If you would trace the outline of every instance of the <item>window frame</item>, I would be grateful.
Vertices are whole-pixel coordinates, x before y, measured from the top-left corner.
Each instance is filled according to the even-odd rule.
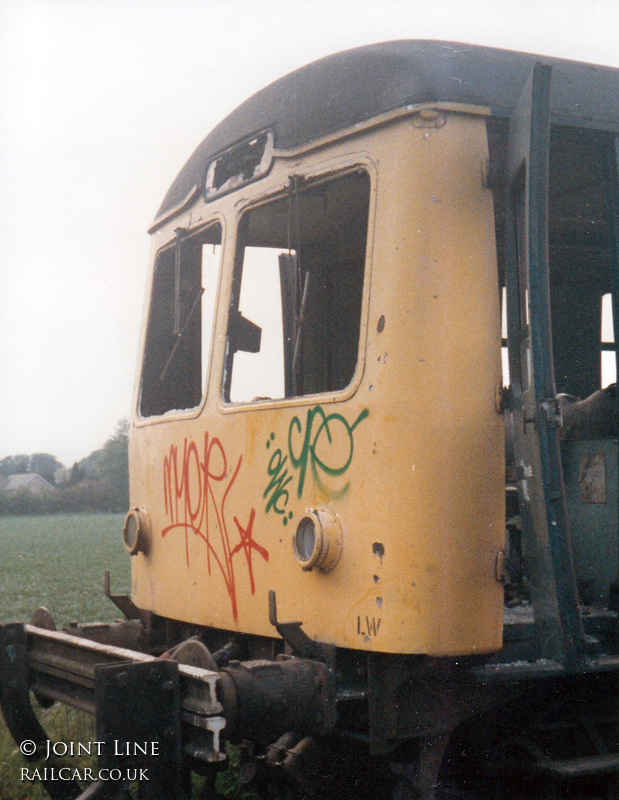
[[[614,312],[613,291],[603,293],[600,300],[601,310],[600,319],[601,323],[600,338],[600,384],[602,389],[607,388],[617,382],[616,357],[617,340],[616,325],[614,318]],[[605,353],[611,353],[613,358],[609,360],[614,368],[614,380],[605,382],[605,371],[610,367],[605,367],[604,358]],[[605,321],[610,327],[613,334],[613,339],[604,339],[604,325]],[[605,319],[605,311],[607,311],[608,319]],[[609,299],[605,305],[605,298]],[[612,367],[609,372],[613,372]]]
[[[208,357],[202,378],[202,390],[200,403],[187,409],[170,409],[162,414],[144,415],[141,410],[141,403],[144,365],[147,348],[149,323],[150,323],[156,267],[160,257],[168,251],[174,251],[176,239],[176,229],[182,226],[183,220],[178,220],[166,241],[157,248],[152,257],[147,286],[147,300],[145,307],[138,373],[134,404],[135,421],[137,426],[147,425],[177,419],[192,419],[200,416],[208,399],[211,383],[214,376],[214,365],[215,347],[221,309],[221,295],[224,276],[227,244],[227,229],[226,220],[222,214],[216,213],[206,221],[200,220],[199,224],[187,228],[183,240],[186,241],[199,236],[213,226],[219,225],[221,232],[220,246],[221,250],[217,274],[212,313],[212,322]]]
[[[228,327],[235,285],[239,294],[242,283],[242,261],[238,263],[243,251],[240,240],[241,225],[243,218],[254,210],[287,197],[289,172],[285,174],[285,182],[279,179],[275,186],[269,184],[259,196],[251,198],[237,208],[229,242],[234,254],[230,261],[231,271],[226,277],[225,298],[226,312],[222,327],[226,342],[222,353],[221,374],[218,390],[219,400],[219,411],[224,414],[275,408],[301,407],[321,402],[343,402],[352,397],[359,389],[364,371],[368,323],[370,287],[372,270],[377,190],[377,166],[366,152],[348,154],[295,169],[293,175],[306,185],[334,181],[353,173],[362,171],[366,173],[369,183],[367,230],[366,236],[356,365],[350,382],[342,389],[320,393],[305,394],[286,397],[238,401],[226,400],[224,394],[226,384]]]

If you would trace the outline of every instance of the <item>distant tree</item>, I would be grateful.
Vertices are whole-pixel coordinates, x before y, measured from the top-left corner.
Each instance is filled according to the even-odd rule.
[[[78,484],[84,477],[84,473],[79,463],[75,461],[71,469],[69,481],[70,485]]]
[[[7,456],[0,461],[0,473],[6,476],[16,474],[22,474],[28,471],[30,456],[23,454]]]
[[[56,486],[62,486],[67,485],[70,481],[72,471],[62,466],[55,470],[54,475],[54,482]]]
[[[55,472],[59,469],[63,468],[63,466],[54,455],[46,453],[35,453],[30,456],[29,467],[29,471],[38,474],[53,485]]]
[[[128,467],[128,420],[122,419],[117,425],[114,433],[99,450],[94,451],[79,462],[75,462],[70,470],[65,470],[55,456],[44,453],[8,456],[0,461],[0,476],[36,472],[51,483],[54,479],[54,475],[63,477],[55,494],[48,497],[35,496],[26,490],[15,492],[0,491],[0,515],[69,512],[125,512],[129,504]]]
[[[100,479],[110,488],[111,510],[116,511],[123,511],[127,509],[129,504],[129,476],[128,453],[128,431],[129,427],[127,419],[121,419],[117,425],[114,433],[106,442],[100,452],[97,464],[97,469]]]
[[[106,512],[115,510],[111,491],[106,483],[102,480],[93,480],[87,479],[78,483],[66,486],[62,490],[62,510],[71,513],[94,512]]]
[[[92,452],[77,463],[79,469],[80,479],[98,479],[100,476],[100,464],[99,464],[102,452],[101,448]]]
[[[26,515],[52,513],[56,513],[62,510],[62,504],[61,499],[58,495],[40,496],[32,493],[26,489],[22,488],[14,492],[0,492],[0,515]]]

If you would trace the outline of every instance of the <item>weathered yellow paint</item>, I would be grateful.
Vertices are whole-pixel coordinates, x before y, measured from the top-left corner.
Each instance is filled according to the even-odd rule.
[[[482,162],[488,157],[484,117],[448,110],[442,127],[418,127],[410,116],[289,158],[279,157],[268,176],[206,206],[200,198],[180,217],[167,223],[154,236],[153,253],[173,237],[174,227],[192,227],[217,216],[226,230],[217,324],[208,391],[201,409],[167,414],[163,419],[133,420],[130,445],[131,503],[148,509],[153,531],[150,552],[133,557],[132,592],[135,604],[163,616],[203,625],[263,635],[275,634],[268,621],[268,590],[276,589],[279,620],[300,620],[309,636],[340,646],[390,652],[448,655],[493,651],[501,646],[503,591],[495,576],[495,561],[504,539],[503,424],[494,404],[495,386],[501,382],[498,288],[491,192],[482,183]],[[313,175],[361,164],[370,172],[372,190],[363,315],[358,370],[350,387],[341,393],[226,408],[220,395],[236,221],[248,205],[284,188],[289,173]],[[306,508],[327,506],[340,517],[344,552],[331,573],[304,572],[294,558],[290,536]],[[342,476],[314,475],[308,463],[302,495],[298,495],[300,471],[292,466],[287,442],[291,424],[297,455],[309,419],[315,436],[322,419],[311,415],[316,406],[345,418],[351,432],[337,419],[331,420],[332,445],[322,436],[316,445],[329,464],[351,464]],[[162,536],[171,519],[165,508],[164,464],[175,447],[179,486],[186,454],[190,509],[209,510],[198,532],[176,528]],[[265,495],[280,450],[291,478],[285,516],[265,510],[270,494]],[[209,475],[205,482],[204,463],[210,446]]]

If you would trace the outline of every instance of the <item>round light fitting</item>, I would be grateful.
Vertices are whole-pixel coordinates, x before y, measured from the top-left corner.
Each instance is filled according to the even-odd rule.
[[[147,554],[150,538],[150,524],[147,513],[143,510],[136,507],[130,509],[125,518],[122,534],[123,541],[125,548],[130,555],[135,555],[140,552]]]
[[[292,539],[294,556],[305,571],[310,571],[315,568],[319,571],[325,573],[329,572],[335,568],[341,556],[343,545],[342,529],[338,518],[329,508],[318,508],[316,509],[307,509],[297,526]]]

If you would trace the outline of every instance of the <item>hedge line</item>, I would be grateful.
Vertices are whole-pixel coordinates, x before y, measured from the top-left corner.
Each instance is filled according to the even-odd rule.
[[[89,512],[125,512],[128,507],[128,501],[127,492],[119,491],[104,480],[88,480],[82,482],[57,489],[53,495],[43,496],[35,496],[25,489],[9,493],[0,490],[0,516],[15,515],[29,515],[54,513]]]

